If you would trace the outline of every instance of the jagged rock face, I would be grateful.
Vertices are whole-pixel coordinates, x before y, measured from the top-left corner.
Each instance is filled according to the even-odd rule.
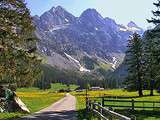
[[[88,9],[82,13],[80,17],[76,17],[71,14],[61,7],[59,5],[58,7],[54,7],[39,17],[35,16],[33,21],[36,26],[36,33],[38,37],[40,40],[38,44],[38,47],[39,51],[40,51],[48,56],[52,56],[55,52],[65,58],[66,58],[65,54],[63,53],[66,53],[70,55],[76,59],[80,61],[84,56],[88,56],[92,58],[92,57],[104,62],[113,62],[113,57],[116,57],[117,59],[121,59],[118,54],[124,54],[126,47],[128,38],[133,32],[137,32],[141,33],[142,29],[135,24],[134,22],[130,22],[127,26],[120,25],[116,23],[113,19],[108,18],[104,18],[94,9]],[[60,61],[64,61],[64,58],[63,60]]]
[[[91,54],[95,54],[103,58],[109,57],[108,56],[108,52],[113,52],[115,47],[116,47],[118,40],[118,35],[117,35],[115,30],[113,29],[111,24],[107,24],[107,20],[106,20],[94,9],[89,9],[85,11],[81,15],[78,20],[77,27],[80,31],[81,29],[81,38],[84,42],[83,48],[81,48],[87,52],[87,53]],[[88,49],[85,49],[86,48]]]
[[[39,21],[40,24],[43,29],[47,31],[47,30],[51,30],[58,26],[64,25],[68,25],[75,22],[76,18],[77,17],[75,17],[71,14],[64,10],[62,7],[59,6],[55,8],[56,7],[54,7],[48,11],[43,14],[44,15],[40,16]]]
[[[88,9],[82,13],[78,20],[78,25],[82,27],[83,28],[87,29],[89,33],[90,32],[94,32],[94,30],[98,30],[103,28],[105,24],[105,21],[103,17],[94,9]]]
[[[139,27],[132,21],[131,21],[126,25],[129,27]]]

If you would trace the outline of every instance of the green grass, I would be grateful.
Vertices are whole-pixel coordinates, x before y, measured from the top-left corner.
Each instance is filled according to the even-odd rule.
[[[17,90],[19,91],[16,93],[26,105],[29,109],[32,112],[30,113],[36,112],[42,109],[47,107],[53,103],[57,101],[64,96],[64,93],[51,93],[47,91],[37,90],[39,89],[33,88],[22,88]],[[0,113],[0,119],[4,120],[5,119],[11,119],[19,117],[24,115],[26,114],[18,113]]]
[[[98,100],[96,101],[99,102],[102,100],[99,98],[99,99],[95,97],[107,96],[111,96],[116,97],[116,96],[125,97],[136,97],[138,98],[134,98],[135,100],[144,101],[160,101],[160,94],[156,93],[156,91],[154,91],[154,92],[156,96],[146,96],[149,95],[149,91],[144,91],[144,95],[147,95],[143,97],[138,97],[138,94],[137,92],[129,92],[121,90],[106,90],[104,91],[89,91],[88,93],[90,97],[90,99],[94,100]],[[151,110],[148,109],[147,111],[139,110],[132,112],[127,111],[129,110],[118,110],[118,112],[124,115],[135,115],[137,118],[137,120],[160,120],[160,117],[159,112]],[[86,118],[85,113],[85,92],[73,92],[72,94],[76,96],[77,100],[77,108],[79,115],[80,120],[82,120]],[[106,103],[108,104],[127,105],[127,103],[122,103],[124,104],[118,103]],[[90,116],[89,117],[90,120],[94,120],[96,119]],[[137,104],[137,106],[142,106],[142,104]],[[145,105],[148,106],[148,104]],[[151,105],[152,107],[152,104]]]
[[[160,118],[159,111],[147,111],[139,110],[130,112],[125,110],[117,110],[118,113],[128,116],[136,116],[136,120],[160,120]]]
[[[44,90],[39,90],[41,89],[34,87],[30,87],[32,88],[19,88],[15,91],[18,92],[39,92]]]
[[[66,84],[58,83],[53,83],[55,84],[51,84],[51,88],[45,91],[53,92],[60,91],[58,90],[64,89],[68,89],[67,85]],[[17,92],[38,92],[42,91],[43,93],[43,90],[41,90],[38,88],[33,87],[31,88],[19,88],[18,87]],[[75,85],[71,85],[69,86],[71,90],[74,90],[80,86]]]
[[[48,106],[54,102],[58,100],[63,97],[64,94],[62,93],[54,93],[54,91],[64,88],[66,88],[67,87],[61,84],[52,84],[52,88],[50,90],[44,91],[40,90],[36,88],[22,88],[17,90],[17,94],[27,106],[30,109],[31,113],[38,111]],[[137,92],[129,92],[121,90],[106,90],[104,91],[89,91],[88,93],[92,100],[94,99],[98,101],[102,100],[97,98],[95,97],[106,96],[117,96],[134,97],[138,96]],[[79,120],[83,120],[85,119],[92,120],[96,120],[91,113],[87,114],[85,114],[85,92],[72,92],[72,94],[76,96],[77,100],[77,102],[76,107],[79,114],[78,116]],[[139,110],[132,112],[127,111],[126,113],[126,110],[118,110],[118,112],[124,115],[135,115],[137,118],[137,120],[160,120],[159,110],[158,112],[150,110],[146,111]],[[3,119],[9,118],[11,119],[19,117],[25,114],[17,113],[0,113],[0,119],[5,120]],[[156,96],[147,96],[143,97],[135,98],[135,100],[139,100],[143,101],[145,100],[156,101],[160,101],[160,97],[158,93],[155,92]],[[144,91],[144,95],[148,95],[149,93],[149,91]],[[77,87],[73,85],[73,88]]]
[[[76,105],[76,109],[78,112],[78,118],[79,120],[83,118],[85,118],[85,98],[80,96],[76,96],[76,101],[77,99]]]
[[[83,96],[76,96],[77,100],[76,108],[78,113],[78,120],[96,120],[98,119],[94,117],[93,115],[94,114],[90,112],[86,114],[86,108],[85,110],[86,106],[86,98]]]
[[[99,66],[104,69],[107,70],[112,68],[112,65],[108,63],[109,64],[104,63],[100,63]]]
[[[67,85],[59,83],[53,83],[55,84],[51,84],[51,89],[48,90],[50,91],[57,91],[61,89],[68,89]],[[69,86],[71,90],[74,90],[78,87],[80,86],[75,85],[71,85]]]

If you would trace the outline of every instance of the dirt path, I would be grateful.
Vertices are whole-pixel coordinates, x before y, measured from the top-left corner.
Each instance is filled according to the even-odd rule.
[[[64,98],[55,103],[49,107],[42,110],[32,115],[19,119],[17,120],[76,120],[76,111],[75,113],[76,107],[76,98],[73,96],[67,93]]]

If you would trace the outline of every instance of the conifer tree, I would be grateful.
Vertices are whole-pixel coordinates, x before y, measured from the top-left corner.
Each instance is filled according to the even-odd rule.
[[[145,37],[143,43],[144,41],[144,58],[145,74],[145,78],[147,83],[148,81],[150,91],[150,95],[152,96],[154,95],[153,91],[154,89],[159,87],[160,83],[160,74],[159,76],[160,70],[160,64],[159,66],[160,60],[160,35],[158,31],[153,29],[154,30],[149,30],[145,33]]]
[[[144,36],[145,36],[144,43],[144,51],[145,69],[145,79],[148,81],[150,89],[150,94],[151,96],[154,95],[153,90],[158,87],[158,85],[160,81],[159,73],[160,65],[159,66],[160,58],[160,44],[159,46],[160,40],[160,31],[159,27],[157,27],[155,28],[151,30],[148,30]],[[158,1],[152,4],[155,6],[156,6],[157,10],[153,11],[152,12],[154,16],[154,17],[151,18],[151,20],[146,20],[150,23],[152,23],[156,25],[157,26],[160,24],[160,0],[156,0]]]
[[[143,82],[143,72],[142,67],[143,69],[142,64],[142,41],[140,35],[136,33],[134,33],[132,37],[129,40],[128,45],[128,49],[126,53],[126,62],[128,70],[128,74],[126,82],[127,88],[129,90],[138,90],[138,92],[139,96],[143,96],[142,86]]]
[[[156,0],[158,1],[152,4],[157,7],[157,10],[153,11],[152,12],[154,16],[154,17],[151,18],[151,20],[146,20],[150,23],[154,23],[152,24],[158,25],[160,22],[160,0]]]
[[[38,79],[41,73],[39,67],[41,61],[36,53],[36,42],[37,40],[33,33],[34,33],[34,28],[32,22],[32,18],[31,18],[29,10],[27,9],[25,4],[23,0],[1,0],[0,3],[0,83],[15,83],[19,86],[27,86],[31,85],[35,82],[34,81]]]

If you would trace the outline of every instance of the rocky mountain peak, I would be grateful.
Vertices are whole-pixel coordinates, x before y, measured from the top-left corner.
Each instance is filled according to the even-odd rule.
[[[126,25],[129,27],[138,27],[138,26],[135,22],[131,21]]]
[[[66,10],[61,6],[57,6],[56,9],[57,10]]]
[[[126,26],[120,25],[116,23],[114,19],[108,18],[104,18],[94,9],[88,9],[83,12],[80,17],[75,17],[70,13],[60,6],[52,7],[49,11],[45,12],[41,17],[35,17],[34,22],[36,26],[36,31],[37,35],[40,40],[38,44],[38,49],[44,54],[52,58],[50,63],[54,66],[60,66],[60,68],[72,68],[68,64],[72,65],[73,58],[83,65],[89,65],[92,68],[85,67],[90,70],[94,69],[94,67],[90,65],[90,63],[98,64],[97,63],[111,64],[113,68],[120,63],[114,61],[122,61],[122,57],[126,49],[128,37],[135,31],[141,32],[137,25],[132,21]],[[71,63],[64,53],[68,54],[69,58],[73,57]],[[89,56],[89,58],[85,57]]]
[[[103,17],[98,13],[96,9],[90,9],[92,8],[85,10],[81,15],[81,17],[88,17],[95,18],[99,18],[103,19]]]
[[[84,11],[79,18],[79,23],[77,23],[83,26],[85,25],[87,29],[88,29],[92,30],[96,28],[96,29],[100,29],[101,28],[105,25],[105,21],[103,17],[95,10],[97,9],[88,9]]]
[[[50,31],[55,30],[53,29],[57,29],[57,27],[59,27],[63,25],[68,25],[75,22],[76,18],[75,16],[74,16],[63,8],[64,7],[58,6],[56,7],[52,7],[49,11],[45,12],[42,16],[41,14],[40,20],[40,24],[43,28],[44,29],[47,31],[49,30]]]
[[[67,12],[63,7],[59,6],[55,7],[53,7],[48,11],[51,13],[55,14],[57,12]]]
[[[91,15],[96,14],[100,14],[95,10],[97,9],[92,9],[90,8],[86,10],[81,14]]]
[[[133,32],[137,32],[142,35],[144,31],[141,27],[138,26],[135,22],[131,21],[132,22],[129,22],[127,26],[128,28],[129,29]]]

